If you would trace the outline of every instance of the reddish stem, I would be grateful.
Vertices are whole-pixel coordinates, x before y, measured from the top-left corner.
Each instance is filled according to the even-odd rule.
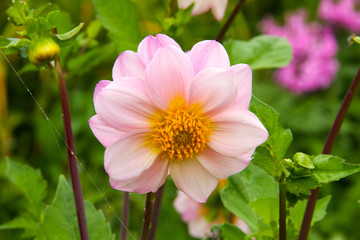
[[[71,124],[71,120],[67,92],[62,70],[61,67],[59,57],[57,57],[55,61],[55,68],[58,78],[58,84],[61,102],[62,111],[63,115],[63,120],[66,142],[67,146],[67,150],[69,169],[72,183],[76,209],[77,216],[81,240],[88,240],[89,238],[86,220],[85,210],[84,208],[83,199],[80,181],[78,171],[77,164],[77,160],[75,154],[75,150],[74,139]]]

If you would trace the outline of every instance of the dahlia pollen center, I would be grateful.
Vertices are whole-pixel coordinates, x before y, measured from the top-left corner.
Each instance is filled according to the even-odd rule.
[[[161,117],[154,121],[152,125],[152,144],[157,148],[161,150],[160,156],[171,161],[173,160],[180,161],[187,159],[191,159],[198,154],[202,153],[206,147],[206,143],[210,141],[209,137],[211,133],[210,121],[206,118],[201,116],[198,111],[191,111],[186,107],[177,107],[175,108],[169,108],[169,110],[161,114]]]

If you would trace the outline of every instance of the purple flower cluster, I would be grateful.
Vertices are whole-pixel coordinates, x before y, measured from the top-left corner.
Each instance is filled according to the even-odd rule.
[[[358,33],[360,32],[360,11],[356,9],[356,4],[360,4],[360,0],[322,0],[319,7],[319,15],[322,19],[331,23],[335,25],[341,26],[351,31]]]
[[[300,94],[326,88],[331,84],[338,68],[338,63],[335,57],[338,48],[336,40],[331,29],[327,27],[323,27],[316,22],[306,23],[307,14],[303,9],[294,13],[288,14],[285,19],[285,26],[279,26],[272,17],[268,17],[262,21],[262,31],[266,34],[278,36],[282,37],[286,37],[293,48],[293,59],[288,66],[277,70],[275,74],[276,80],[282,85],[295,93]]]

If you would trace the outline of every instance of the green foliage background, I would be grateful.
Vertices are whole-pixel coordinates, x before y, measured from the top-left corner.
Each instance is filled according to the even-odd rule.
[[[185,50],[189,50],[197,41],[215,38],[237,1],[229,0],[227,12],[222,22],[216,22],[210,12],[190,19],[186,11],[180,12],[175,18],[163,20],[168,13],[169,0],[102,1],[98,0],[61,0],[53,1],[52,9],[60,9],[64,12],[59,20],[59,33],[65,32],[76,26],[81,22],[85,22],[84,30],[73,45],[63,48],[61,57],[66,75],[77,155],[81,164],[80,171],[84,197],[103,212],[118,240],[120,223],[116,215],[120,216],[122,194],[109,186],[108,177],[103,168],[103,160],[104,148],[93,135],[87,123],[89,118],[95,113],[92,101],[93,89],[99,80],[110,79],[112,66],[118,54],[125,49],[135,49],[140,40],[147,35],[164,32],[173,37]],[[0,79],[6,80],[1,82],[0,91],[5,98],[0,99],[0,224],[7,222],[20,215],[27,207],[28,202],[20,189],[15,187],[6,176],[6,155],[15,161],[25,163],[40,170],[47,183],[45,202],[50,204],[55,196],[59,175],[63,174],[69,180],[64,141],[52,128],[3,57],[0,56]],[[294,140],[287,154],[287,158],[300,151],[316,155],[321,153],[326,137],[347,89],[359,66],[360,46],[348,48],[346,40],[349,32],[338,28],[336,34],[339,44],[338,59],[341,65],[335,80],[329,89],[301,96],[294,95],[276,84],[273,79],[273,69],[253,71],[253,91],[255,96],[274,107],[280,114],[280,120],[285,127],[292,130]],[[321,189],[320,198],[332,194],[326,218],[313,226],[310,239],[360,239],[358,224],[360,213],[360,175],[354,175],[338,182],[331,183]],[[286,12],[300,8],[306,8],[309,12],[309,20],[317,20],[317,0],[296,1],[276,0],[263,1],[259,0],[247,0],[225,38],[246,41],[255,36],[259,35],[258,26],[263,17],[271,13],[281,23]],[[24,59],[12,54],[9,59],[61,135],[63,131],[57,84],[46,70],[39,72]],[[355,98],[335,145],[333,155],[340,156],[350,162],[359,163],[360,149],[360,112],[358,108],[360,104],[359,93]],[[157,235],[157,239],[191,239],[187,232],[187,228],[173,208],[172,203],[176,195],[176,189],[170,179],[166,186]],[[141,229],[144,203],[144,196],[131,193],[131,203],[130,232],[138,240]],[[10,0],[0,1],[0,35],[13,38],[18,30],[7,21],[5,11],[11,4]],[[19,239],[24,232],[17,229],[0,231],[0,239]],[[28,0],[30,7],[35,8],[49,2],[44,0]],[[103,25],[100,29],[94,22],[98,14]],[[79,54],[84,45],[88,45],[84,54]],[[296,198],[289,194],[289,200]],[[93,7],[97,6],[98,12]]]

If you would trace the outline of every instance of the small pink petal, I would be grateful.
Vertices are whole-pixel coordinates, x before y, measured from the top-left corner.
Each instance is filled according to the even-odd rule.
[[[211,4],[209,0],[194,0],[192,1],[196,3],[195,4],[192,10],[192,15],[198,15],[206,12],[210,9],[211,5],[209,4]]]
[[[89,125],[92,131],[96,137],[101,143],[104,147],[108,147],[108,146],[124,134],[124,132],[122,132],[112,127],[103,119],[98,115],[94,115],[93,117],[89,119]]]
[[[217,20],[220,21],[223,19],[226,10],[227,2],[229,1],[225,0],[213,0],[211,3],[211,11],[214,15]]]
[[[145,170],[138,176],[132,179],[126,180],[119,180],[114,178],[110,178],[110,183],[113,188],[118,190],[137,193],[142,194],[150,192],[155,192],[165,183],[168,173],[168,161],[163,159],[157,158],[149,168]]]
[[[121,78],[121,79],[108,85],[99,92],[95,100],[95,109],[97,114],[105,120],[113,127],[121,131],[127,131],[133,129],[148,128],[150,124],[148,120],[149,116],[155,111],[146,93],[145,87],[145,83],[143,80],[135,78]]]
[[[233,73],[236,86],[237,86],[237,96],[232,106],[247,109],[249,108],[249,106],[252,94],[252,71],[249,65],[245,64],[238,64],[236,65],[235,65],[230,68]]]
[[[190,61],[184,52],[173,46],[169,45],[159,49],[145,71],[145,76],[147,90],[152,101],[158,108],[165,110],[169,107],[169,103],[176,97],[183,97],[187,99],[190,86],[193,76],[193,69]]]
[[[201,207],[201,203],[197,202],[190,198],[184,193],[181,191],[177,191],[177,196],[174,201],[174,206],[176,210],[180,213],[183,221],[189,221],[199,216],[199,211]]]
[[[250,159],[243,159],[232,157],[230,157],[220,154],[212,149],[211,148],[207,148],[204,152],[199,155],[198,158],[199,162],[211,173],[215,176],[220,179],[225,179],[230,176],[241,171],[245,168],[246,168],[250,161]]]
[[[182,9],[185,9],[189,7],[194,1],[195,0],[180,0],[176,1],[178,2],[178,7]]]
[[[118,80],[122,77],[135,77],[140,79],[144,79],[145,67],[144,63],[142,62],[137,53],[136,53],[132,51],[125,51],[119,55],[113,67],[112,72],[113,80],[117,81]]]
[[[151,167],[158,156],[158,153],[146,145],[147,139],[149,133],[144,131],[130,131],[114,142],[106,148],[105,155],[105,161],[104,163],[106,171],[112,179],[123,180],[127,180],[135,178]]]
[[[96,100],[96,99],[98,95],[102,90],[104,88],[109,84],[112,82],[108,80],[102,80],[100,81],[99,81],[95,87],[93,98],[94,104]]]
[[[217,224],[212,223],[207,221],[205,217],[199,217],[190,221],[189,220],[188,226],[189,232],[191,236],[198,238],[205,238],[211,234],[211,227]]]
[[[225,49],[219,42],[212,40],[206,40],[198,43],[193,46],[193,47],[187,54],[192,62],[195,74],[196,74],[206,68],[210,67],[214,67],[226,69],[230,67],[230,63],[229,58]]]
[[[154,37],[150,35],[145,38],[140,43],[138,47],[138,52],[139,56],[145,65],[148,65],[158,50],[162,47],[170,45],[174,46],[179,49],[181,50],[181,47],[171,38],[163,34],[158,34]]]
[[[190,89],[190,103],[199,103],[203,109],[205,115],[211,115],[229,106],[235,99],[237,95],[237,91],[232,71],[218,68],[206,68],[195,76],[194,80]]]
[[[218,179],[207,170],[200,164],[198,160],[194,159],[186,159],[179,162],[174,161],[170,163],[170,173],[173,180],[178,189],[186,193],[189,197],[198,202],[206,202],[207,198],[216,187],[218,183]]]
[[[246,154],[255,149],[259,145],[266,141],[268,137],[268,133],[258,118],[252,113],[250,111],[238,108],[230,108],[218,114],[214,115],[211,119],[215,127],[210,138],[209,146],[219,153],[229,156],[236,157]]]

